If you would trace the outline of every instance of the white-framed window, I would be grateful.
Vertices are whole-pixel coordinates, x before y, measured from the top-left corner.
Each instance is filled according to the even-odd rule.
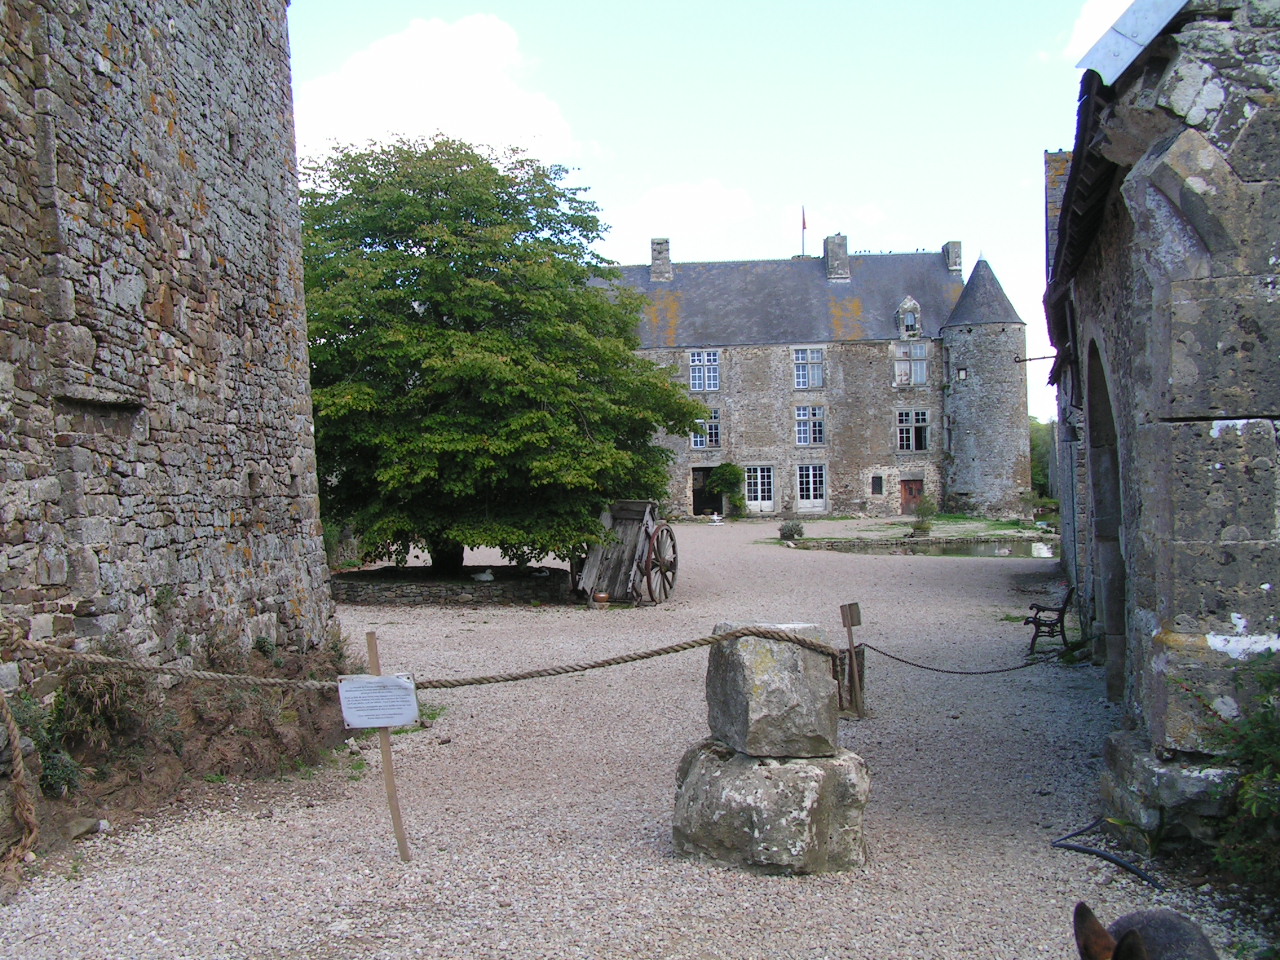
[[[719,409],[712,408],[707,419],[700,419],[696,421],[706,429],[706,435],[691,434],[691,446],[695,449],[718,448],[721,444]]]
[[[796,445],[820,445],[825,443],[824,417],[826,409],[822,406],[795,406],[795,415]]]
[[[904,410],[897,412],[897,427],[898,443],[897,447],[899,451],[922,451],[928,449],[928,412],[923,410]]]
[[[928,344],[924,341],[899,342],[894,345],[895,355],[894,384],[901,386],[922,385],[927,383],[928,373]]]
[[[919,328],[918,313],[914,310],[909,309],[903,313],[903,325],[904,333],[910,336],[919,332]]]
[[[715,391],[719,389],[720,383],[720,356],[718,350],[707,350],[703,351],[691,351],[689,357],[689,383],[691,391]]]
[[[773,509],[774,492],[773,471],[773,466],[747,466],[745,470],[745,490],[748,509],[760,512],[767,512]]]
[[[825,464],[802,464],[797,466],[797,510],[802,511],[819,511],[825,509]]]
[[[794,381],[795,389],[817,389],[824,387],[823,364],[823,348],[793,348]]]

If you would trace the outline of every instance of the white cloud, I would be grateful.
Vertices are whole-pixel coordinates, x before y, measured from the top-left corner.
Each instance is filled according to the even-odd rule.
[[[1131,5],[1131,0],[1086,0],[1073,26],[1070,38],[1063,53],[1064,57],[1074,64],[1079,61]]]
[[[344,61],[334,72],[300,84],[294,94],[299,156],[318,156],[337,142],[358,144],[400,136],[416,137],[440,134],[499,149],[517,145],[544,162],[568,162],[582,151],[558,105],[545,94],[527,88],[524,77],[529,68],[514,28],[493,15],[470,15],[451,24],[439,19],[413,20],[403,32],[384,37]]]
[[[729,187],[717,179],[705,179],[697,182],[678,182],[654,186],[631,201],[611,206],[605,214],[605,220],[616,225],[598,247],[603,255],[624,264],[648,262],[651,238],[663,237],[671,239],[671,259],[682,262],[725,259],[750,258],[752,254],[740,252],[744,236],[755,232],[757,214],[750,190]]]

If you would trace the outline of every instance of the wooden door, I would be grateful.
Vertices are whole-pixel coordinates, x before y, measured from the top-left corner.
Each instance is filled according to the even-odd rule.
[[[924,492],[924,480],[901,480],[901,510],[904,515],[914,515]]]

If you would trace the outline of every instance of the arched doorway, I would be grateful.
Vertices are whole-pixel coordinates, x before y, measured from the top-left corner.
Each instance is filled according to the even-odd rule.
[[[1092,544],[1093,595],[1095,611],[1095,656],[1105,656],[1108,699],[1118,702],[1123,698],[1126,674],[1127,631],[1126,626],[1126,595],[1127,583],[1123,546],[1123,514],[1116,426],[1106,377],[1096,343],[1091,343],[1088,360],[1087,383],[1088,456],[1093,529]]]

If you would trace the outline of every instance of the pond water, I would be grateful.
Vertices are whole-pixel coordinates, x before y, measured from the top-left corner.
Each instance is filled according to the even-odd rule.
[[[1053,558],[1058,556],[1058,544],[1054,542],[999,540],[961,541],[954,542],[936,541],[913,544],[898,541],[888,542],[866,541],[844,541],[830,544],[830,549],[848,552],[887,555],[910,555],[933,556],[1037,558]]]

